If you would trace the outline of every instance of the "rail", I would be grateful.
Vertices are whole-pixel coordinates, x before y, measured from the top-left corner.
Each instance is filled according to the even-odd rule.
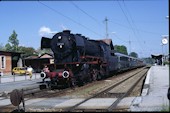
[[[141,71],[137,72],[134,74],[123,80],[122,80],[119,82],[104,90],[88,98],[73,106],[69,108],[62,110],[65,112],[75,112],[73,111],[78,110],[84,111],[86,110],[80,109],[76,109],[78,106],[93,98],[94,98],[104,93],[109,91],[122,83],[129,79],[133,77],[137,74],[143,71],[144,70],[139,70]],[[129,94],[129,93],[133,88],[134,87],[136,86],[134,84],[133,87],[129,89],[127,93],[126,93],[122,96],[118,98],[115,102],[116,103],[114,103],[106,110],[99,110],[102,111],[112,111],[115,107],[120,101],[121,100],[127,95]],[[140,79],[135,83],[136,85],[140,80]]]
[[[81,111],[85,111],[82,109],[76,109],[79,105],[87,101],[100,95],[104,93],[109,91],[120,84],[136,75],[137,74],[143,71],[144,70],[139,70],[139,71],[133,74],[127,78],[115,84],[114,84],[108,88],[92,96],[77,104],[69,108],[65,109],[63,109],[64,113],[65,111],[70,112],[77,110],[76,111],[80,110]],[[110,111],[114,110],[117,104],[127,95],[128,95],[128,92],[129,94],[133,88],[129,88],[132,89],[130,90],[125,94],[117,99],[117,101],[116,101],[106,110],[95,110],[98,111]],[[31,88],[27,88],[23,89],[24,91],[24,95],[28,95],[30,94],[32,95],[34,93],[38,93],[40,89],[39,88],[38,86],[35,86]],[[11,106],[13,105],[5,105],[7,106],[0,107],[0,109],[7,109],[9,108],[11,110],[15,108]],[[44,94],[38,97],[42,97],[49,96],[48,92],[47,94]],[[63,94],[61,93],[64,92],[66,90],[68,89],[63,90],[59,91],[59,94]],[[50,96],[50,97],[54,97],[52,96],[57,94],[54,92],[55,93],[51,93]],[[25,100],[25,101],[29,100],[32,98],[28,98],[26,99]],[[139,80],[134,84],[136,84],[141,80]],[[87,111],[89,110],[84,110]],[[3,110],[2,112],[4,112]]]

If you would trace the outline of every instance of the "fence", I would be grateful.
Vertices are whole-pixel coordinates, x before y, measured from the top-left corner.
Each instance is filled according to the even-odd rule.
[[[4,75],[1,71],[0,74],[0,83],[13,82],[25,80],[32,80],[37,79],[41,79],[40,74],[41,73],[34,73],[32,74],[32,78],[30,78],[30,75],[25,75],[27,74],[21,75]]]

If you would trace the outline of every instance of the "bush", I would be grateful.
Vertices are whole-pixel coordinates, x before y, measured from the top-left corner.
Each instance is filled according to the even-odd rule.
[[[164,64],[165,65],[169,65],[169,61],[165,61]]]

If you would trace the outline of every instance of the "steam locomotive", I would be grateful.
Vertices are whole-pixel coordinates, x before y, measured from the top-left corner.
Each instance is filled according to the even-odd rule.
[[[54,54],[54,64],[46,64],[49,68],[50,72],[41,72],[41,76],[43,79],[46,78],[50,78],[49,87],[60,86],[70,87],[76,85],[80,86],[88,82],[99,80],[109,77],[110,73],[115,73],[126,70],[138,67],[144,66],[144,64],[142,60],[129,56],[120,53],[116,53],[111,39],[97,40],[92,40],[80,34],[74,34],[69,31],[71,30],[64,30],[64,31],[56,33],[52,38],[52,39],[44,37],[42,37],[41,42],[41,49],[46,48],[50,48]]]

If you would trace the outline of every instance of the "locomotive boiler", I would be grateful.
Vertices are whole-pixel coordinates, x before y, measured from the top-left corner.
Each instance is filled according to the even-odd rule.
[[[120,70],[131,69],[130,64],[134,61],[133,58],[126,55],[119,54],[115,54],[114,47],[111,40],[110,39],[100,40],[92,40],[80,34],[74,34],[69,31],[71,30],[64,30],[63,32],[59,32],[55,34],[52,38],[52,39],[44,37],[42,37],[41,42],[41,49],[46,48],[50,48],[54,54],[54,64],[46,64],[49,68],[50,72],[43,72],[41,73],[41,77],[45,78],[49,77],[51,81],[48,84],[50,88],[54,86],[64,86],[68,87],[76,85],[82,86],[85,83],[93,81],[102,79],[107,77],[111,74],[109,73],[114,73],[120,71]]]
[[[51,48],[52,52],[53,51],[55,59],[55,63],[63,63],[76,62],[80,61],[80,56],[93,56],[100,57],[101,55],[101,50],[100,46],[98,42],[93,40],[90,40],[84,36],[81,36],[81,34],[70,34],[70,32],[69,30],[65,30],[65,31],[55,34],[52,39],[47,38],[43,37],[42,36],[41,44],[41,48]]]
[[[42,73],[41,76],[45,78],[46,77],[50,77],[51,81],[52,81],[50,85],[58,83],[56,85],[63,84],[71,85],[76,84],[81,85],[85,82],[96,80],[101,78],[104,77],[104,73],[107,72],[108,74],[107,61],[109,52],[107,51],[110,49],[110,45],[109,45],[104,42],[100,40],[91,40],[88,38],[79,34],[71,34],[69,30],[65,30],[62,32],[56,33],[52,38],[52,39],[44,37],[42,37],[41,42],[41,49],[45,48],[49,48],[53,51],[54,55],[54,64],[50,64],[47,66],[51,69],[49,73]]]

